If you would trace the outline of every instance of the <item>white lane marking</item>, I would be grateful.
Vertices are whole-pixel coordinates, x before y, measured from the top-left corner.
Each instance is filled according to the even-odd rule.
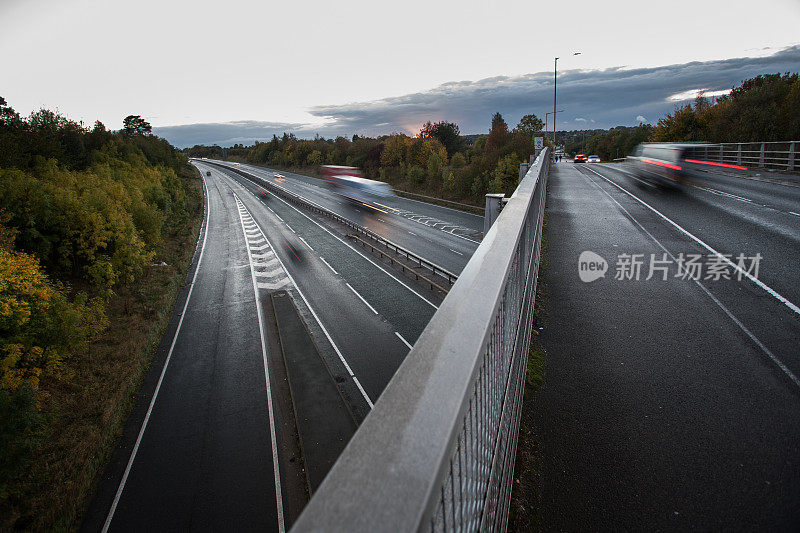
[[[724,262],[734,269],[734,271],[739,272],[786,306],[795,313],[800,315],[800,308],[773,289],[732,262],[710,246],[650,205],[625,189],[599,173],[593,169],[586,167],[586,168],[634,199],[653,212],[682,233],[713,254],[715,254]]]
[[[377,315],[378,313],[374,308],[373,306],[372,306],[348,283],[346,283],[347,287],[370,309],[373,313]]]
[[[709,187],[697,185],[691,185],[694,187],[701,190],[717,195],[731,198],[750,203],[754,203],[753,200],[722,191]]]
[[[292,276],[286,268],[279,256],[276,255],[277,258],[294,287],[294,288],[301,297],[317,322],[350,376],[351,377],[367,403],[370,409],[374,408],[374,404],[362,386],[360,382],[353,372],[340,350],[333,340],[330,334],[313,308],[297,284]]]
[[[278,524],[280,533],[285,531],[279,461],[278,456],[277,443],[269,366],[267,352],[263,332],[263,311],[258,291],[259,283],[256,278],[256,272],[254,267],[249,242],[246,247],[250,266],[254,297],[257,308],[258,323],[263,363],[264,367],[271,442],[275,488],[277,504]],[[233,193],[240,208],[245,207],[237,195]],[[239,213],[243,231],[245,231],[243,214]],[[252,221],[252,216],[247,212],[248,218]]]
[[[800,213],[795,212],[791,211],[789,211],[790,214],[800,217]]]
[[[400,197],[405,201],[410,201],[422,204],[428,207],[433,205],[438,208],[447,209],[451,211],[454,211],[460,214],[464,214],[476,217],[483,218],[483,215],[479,215],[470,212],[444,206],[433,204],[426,202],[405,197]]]
[[[314,251],[313,247],[309,244],[308,243],[302,236],[298,236],[298,237],[310,250]]]
[[[277,195],[272,195],[277,199],[303,216],[343,244],[349,248],[411,292],[435,309],[438,309],[438,307],[415,290],[372,260],[352,245],[336,235],[298,208]],[[271,184],[287,192],[284,188],[274,184]],[[309,202],[319,207],[323,207],[313,202]],[[272,209],[270,209],[274,214],[280,218]],[[465,239],[474,242],[478,242],[471,239]],[[454,236],[460,237],[458,234]]]
[[[320,256],[319,258],[333,273],[338,275],[338,273],[324,258]]]
[[[417,234],[413,232],[409,231],[407,232],[412,235],[417,236]]]
[[[760,349],[794,382],[796,386],[800,387],[800,381],[783,362],[778,359],[736,316],[697,279],[692,280]],[[630,212],[626,209],[606,191],[601,188],[598,184],[592,181],[594,185],[611,199],[624,213],[668,255],[673,261],[678,262],[673,254],[640,223],[632,216]]]
[[[293,209],[349,248],[368,261],[387,275],[399,283],[435,309],[438,309],[438,307],[409,286],[363,254],[349,243],[345,241],[320,224],[309,216],[304,213],[298,208],[289,203],[282,198],[276,196],[277,199],[289,207]]]
[[[275,212],[270,209],[270,211],[272,211],[275,216],[282,222],[284,222],[282,218]]]
[[[443,223],[437,219],[429,216],[416,214],[412,212],[390,207],[390,209],[396,210],[402,216],[430,227],[431,225],[426,222],[422,222],[413,218],[416,217],[427,219],[428,222],[435,220],[439,223]],[[436,208],[441,208],[456,212],[461,214],[465,214],[481,218],[482,220],[483,216],[455,209],[437,205]],[[462,239],[478,244],[481,242],[461,235],[448,231],[447,232],[456,237]],[[456,229],[470,233],[476,232],[476,230],[458,225],[454,225]],[[424,202],[403,198],[403,200],[410,200],[430,207],[433,205]],[[297,184],[301,184],[306,183],[301,180],[290,178]],[[300,195],[296,195],[309,203],[315,203],[310,200]],[[323,189],[320,186],[314,185],[312,186],[318,189]],[[410,213],[411,216],[405,216]],[[378,219],[385,223],[386,221]],[[448,226],[453,224],[447,223]]]
[[[291,226],[287,223],[285,223],[286,227],[291,231],[294,233],[296,233]]]
[[[205,194],[206,208],[205,230],[203,234],[203,240],[195,269],[184,306],[181,312],[179,321],[171,344],[147,411],[122,477],[101,532],[104,533],[108,531],[128,478],[155,403],[172,355],[188,306],[203,258],[209,230],[210,212],[210,200],[205,178],[201,173]]]
[[[412,349],[412,345],[405,339],[403,337],[399,332],[395,332],[396,336],[410,349]]]
[[[463,256],[464,254],[455,250],[451,248],[449,250],[452,252],[457,253],[455,254],[461,255]]]

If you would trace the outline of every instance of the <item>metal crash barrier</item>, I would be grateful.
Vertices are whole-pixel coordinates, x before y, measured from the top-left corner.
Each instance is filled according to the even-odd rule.
[[[794,171],[798,169],[800,156],[800,141],[785,141],[781,142],[760,142],[709,144],[703,143],[691,149],[689,155],[694,158],[731,165],[744,166],[750,168],[763,168],[777,170]]]
[[[389,384],[293,527],[293,531],[474,531],[479,530],[502,531],[506,529],[527,360],[529,350],[550,156],[545,148],[531,167]]]

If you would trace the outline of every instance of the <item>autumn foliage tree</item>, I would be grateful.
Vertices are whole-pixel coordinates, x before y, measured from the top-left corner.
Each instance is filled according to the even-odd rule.
[[[718,143],[723,142],[782,141],[800,139],[800,75],[786,73],[761,75],[743,82],[740,86],[733,88],[729,94],[720,97],[711,102],[701,96],[691,105],[679,106],[673,113],[659,120],[651,140],[662,142],[701,141]]]
[[[114,292],[137,283],[146,267],[160,255],[165,236],[189,218],[185,188],[178,174],[186,171],[186,158],[165,141],[149,134],[151,127],[139,116],[126,117],[124,130],[112,133],[99,121],[90,129],[49,110],[40,110],[23,119],[0,97],[0,506],[4,505],[10,483],[18,476],[36,442],[44,421],[39,412],[40,401],[48,396],[48,385],[69,384],[76,370],[73,361],[107,326],[106,309]]]

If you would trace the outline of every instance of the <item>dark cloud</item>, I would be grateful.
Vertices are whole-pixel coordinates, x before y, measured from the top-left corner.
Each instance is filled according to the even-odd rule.
[[[327,136],[361,134],[376,135],[394,132],[414,133],[427,120],[448,120],[458,123],[463,134],[488,131],[492,113],[500,111],[511,127],[524,115],[532,112],[541,117],[553,107],[553,86],[552,71],[514,77],[501,76],[475,81],[451,81],[428,91],[361,103],[312,107],[308,112],[326,121],[324,126],[259,122],[252,121],[220,124],[203,124],[158,128],[155,132],[177,145],[247,143],[291,131],[299,137],[311,138],[316,134]],[[604,128],[620,125],[635,125],[641,115],[653,121],[673,111],[678,102],[668,99],[673,95],[696,89],[715,91],[727,90],[758,74],[800,71],[800,46],[793,46],[766,57],[740,58],[657,67],[629,69],[624,67],[587,71],[568,70],[558,73],[558,108],[566,111],[559,115],[558,129]]]

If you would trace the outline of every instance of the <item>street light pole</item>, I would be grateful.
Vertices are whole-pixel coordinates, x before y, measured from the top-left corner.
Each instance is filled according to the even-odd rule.
[[[554,114],[553,112],[546,112],[545,115],[545,131],[547,131],[547,124],[549,124],[549,115]],[[555,113],[560,113],[565,111],[562,109],[560,110],[555,111]]]
[[[554,117],[553,128],[553,149],[555,152],[556,140],[556,117],[557,95],[557,62],[559,58],[555,56],[554,65],[554,96],[553,113]]]
[[[553,150],[555,151],[557,141],[556,132],[556,123],[557,91],[557,62],[560,57],[555,57],[554,62],[554,96],[553,113],[554,117],[553,130]],[[581,54],[581,52],[575,52],[571,55],[575,56]]]

